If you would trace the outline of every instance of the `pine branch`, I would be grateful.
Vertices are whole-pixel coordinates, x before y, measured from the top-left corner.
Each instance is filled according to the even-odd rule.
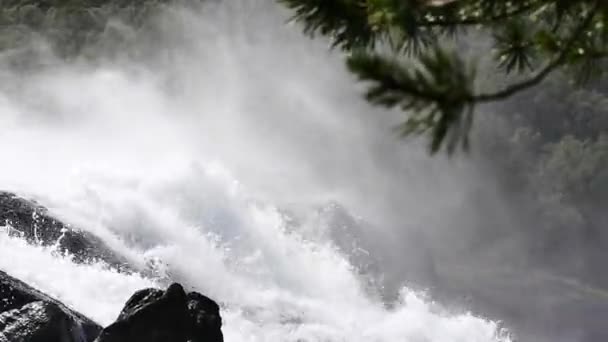
[[[574,31],[572,35],[556,58],[550,62],[534,76],[522,82],[511,85],[504,89],[493,93],[479,94],[474,96],[469,100],[472,102],[488,102],[500,100],[503,100],[519,92],[534,86],[542,82],[546,77],[563,64],[571,51],[572,48],[580,37],[585,31],[592,21],[600,4],[600,0],[597,0],[583,21]]]
[[[534,3],[529,3],[516,9],[488,17],[481,16],[473,17],[457,20],[458,19],[446,20],[439,19],[435,20],[426,20],[417,22],[417,25],[424,27],[443,27],[466,26],[470,26],[488,24],[504,21],[527,12],[537,7],[532,4]]]
[[[607,34],[600,36],[595,32],[608,24],[608,3],[604,0],[584,0],[574,6],[567,0],[552,1],[530,0],[513,1],[509,4],[503,2],[454,0],[441,3],[415,0],[279,0],[290,3],[296,10],[296,19],[305,23],[305,33],[318,32],[331,37],[346,51],[355,52],[347,58],[349,70],[370,85],[365,94],[369,102],[390,108],[398,107],[407,112],[408,117],[399,128],[402,134],[430,134],[432,153],[447,145],[448,152],[452,152],[458,143],[468,147],[468,132],[471,126],[474,106],[479,103],[501,100],[539,84],[560,67],[579,66],[586,69],[578,74],[591,75],[595,62],[606,57]],[[496,33],[495,47],[499,48],[502,59],[496,62],[505,67],[507,73],[514,68],[531,74],[529,78],[491,93],[477,93],[473,91],[475,67],[463,62],[458,54],[445,52],[439,38],[442,33],[472,25],[479,25]],[[430,37],[427,48],[415,52],[413,62],[404,58],[412,49],[425,43],[425,37]],[[531,71],[539,52],[549,61],[536,72]],[[387,43],[388,51],[374,48],[374,43]],[[336,5],[351,9],[351,13],[336,11]],[[512,19],[516,20],[513,27],[496,25],[508,23]],[[558,24],[553,30],[548,29],[554,22]],[[352,31],[356,25],[361,32]],[[366,44],[352,44],[358,40]]]
[[[357,47],[366,46],[374,43],[375,34],[368,21],[368,11],[365,3],[358,0],[277,0],[295,12],[291,20],[299,21],[304,24],[304,33],[313,36],[318,32],[333,39],[333,46],[339,46],[346,50]]]
[[[473,90],[474,70],[466,67],[456,55],[438,47],[419,57],[420,65],[415,67],[400,63],[396,60],[375,53],[365,52],[355,53],[347,59],[349,69],[358,76],[359,80],[372,83],[366,92],[367,101],[390,108],[398,106],[409,114],[409,118],[397,127],[401,135],[422,134],[429,133],[431,139],[430,148],[431,154],[439,151],[445,142],[449,153],[453,152],[460,142],[465,149],[468,145],[468,132],[472,124],[473,110],[473,103],[467,101],[471,96]]]

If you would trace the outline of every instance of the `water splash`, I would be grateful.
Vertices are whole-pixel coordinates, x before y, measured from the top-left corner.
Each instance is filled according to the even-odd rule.
[[[73,308],[105,325],[114,319],[128,296],[138,289],[178,281],[221,302],[226,341],[430,341],[509,341],[496,323],[469,315],[448,315],[416,293],[403,288],[399,301],[389,308],[364,287],[357,271],[327,237],[312,239],[304,233],[321,229],[306,221],[295,225],[285,217],[282,207],[285,203],[308,204],[335,200],[356,207],[360,216],[380,208],[386,213],[431,195],[430,185],[443,187],[438,197],[450,198],[453,181],[420,151],[409,151],[407,160],[389,172],[381,153],[401,147],[385,136],[390,119],[372,119],[334,55],[328,54],[322,42],[310,42],[283,25],[284,16],[268,1],[214,2],[196,10],[171,8],[158,20],[165,36],[146,38],[131,48],[149,52],[151,57],[134,60],[124,56],[91,64],[86,62],[56,63],[24,76],[7,69],[3,72],[19,86],[0,89],[0,156],[0,183],[3,188],[33,196],[64,221],[92,232],[146,275],[120,273],[100,263],[76,265],[69,255],[59,255],[50,247],[29,245],[17,238],[0,233],[0,268],[61,300]],[[417,161],[425,161],[420,173],[412,172],[405,185],[391,180]],[[406,189],[410,197],[394,200]]]
[[[509,341],[506,336],[501,337],[499,326],[495,323],[469,315],[448,315],[416,293],[403,288],[400,301],[390,309],[367,295],[354,269],[328,240],[323,243],[307,240],[296,231],[287,229],[282,214],[274,207],[253,199],[228,175],[200,166],[173,173],[172,179],[163,181],[147,179],[146,186],[127,179],[105,183],[93,178],[81,189],[87,189],[70,200],[58,199],[51,205],[65,220],[72,218],[84,227],[95,225],[124,242],[117,252],[131,255],[144,264],[146,260],[156,260],[163,263],[165,278],[183,282],[187,287],[206,293],[222,303],[225,320],[226,340],[237,341],[389,341],[400,340],[423,341]],[[0,268],[63,300],[69,305],[103,323],[110,323],[127,297],[138,288],[163,284],[165,279],[150,280],[138,275],[120,274],[99,264],[77,265],[67,256],[56,255],[51,248],[27,245],[21,239],[0,235]],[[18,258],[18,263],[10,262],[11,258]]]

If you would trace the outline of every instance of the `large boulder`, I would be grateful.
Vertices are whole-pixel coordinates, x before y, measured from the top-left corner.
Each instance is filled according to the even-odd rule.
[[[104,329],[95,342],[223,342],[223,336],[221,330],[222,323],[218,305],[212,300],[196,292],[186,293],[181,285],[173,284],[165,291],[154,289],[146,289],[136,292],[128,301],[119,316],[116,322]]]
[[[1,271],[0,272],[0,342],[89,342],[94,340],[102,328],[94,322],[82,315],[70,309],[58,301],[18,280]]]
[[[112,266],[124,270],[129,270],[126,260],[115,253],[100,239],[90,233],[73,227],[57,219],[50,214],[47,209],[34,201],[23,198],[8,192],[0,192],[0,225],[8,228],[9,234],[20,237],[33,244],[39,244],[45,246],[56,246],[62,252],[66,252],[72,255],[77,262],[103,261]]]
[[[0,341],[13,342],[83,342],[90,341],[87,337],[83,335],[83,329],[74,318],[60,308],[57,304],[49,302],[37,301],[25,305],[18,309],[14,309],[0,314]]]

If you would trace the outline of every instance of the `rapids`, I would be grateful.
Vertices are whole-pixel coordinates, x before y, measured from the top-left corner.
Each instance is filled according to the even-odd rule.
[[[335,199],[361,216],[376,217],[423,200],[430,186],[443,186],[438,196],[451,201],[453,182],[440,171],[441,162],[427,160],[424,149],[408,149],[403,164],[423,163],[416,171],[399,166],[388,168],[404,146],[390,139],[391,113],[372,114],[343,68],[336,52],[328,52],[324,41],[309,41],[295,28],[285,24],[286,14],[270,1],[239,0],[204,4],[199,8],[170,7],[153,20],[158,29],[144,34],[128,51],[100,52],[100,58],[94,62],[78,59],[64,63],[48,56],[48,64],[24,74],[0,63],[3,84],[0,88],[0,188],[33,197],[61,219],[98,235],[116,252],[126,257],[141,273],[123,274],[98,263],[82,265],[48,247],[29,245],[0,231],[0,268],[47,293],[104,325],[114,320],[125,300],[137,289],[178,281],[221,302],[225,341],[356,341],[467,342],[510,341],[498,323],[468,314],[449,314],[423,294],[403,287],[397,302],[386,304],[362,283],[357,270],[315,223],[313,206]],[[405,199],[392,184],[403,171],[411,176],[405,185],[410,195]],[[304,213],[298,221],[285,213],[288,206]],[[389,153],[386,159],[377,157],[378,151]]]

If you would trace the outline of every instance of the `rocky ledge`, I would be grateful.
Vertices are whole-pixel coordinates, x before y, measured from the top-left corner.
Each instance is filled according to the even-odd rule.
[[[186,293],[180,284],[173,284],[165,291],[157,289],[146,289],[136,292],[127,302],[115,322],[104,328],[83,315],[69,308],[60,302],[1,271],[0,272],[0,342],[156,342],[223,342],[221,327],[222,321],[218,304],[202,294],[195,292]]]
[[[82,315],[68,308],[60,302],[1,271],[0,272],[0,342],[74,342],[91,341],[95,339],[102,329],[99,325]]]
[[[59,301],[0,270],[0,342],[223,342],[220,308],[216,302],[197,292],[188,292],[178,283],[170,285],[166,291],[151,288],[138,291],[127,301],[115,322],[104,328],[85,316],[71,309]],[[46,246],[55,246],[61,251],[71,254],[76,262],[87,263],[93,261],[101,261],[120,270],[129,270],[129,265],[97,237],[87,232],[65,224],[51,215],[47,209],[30,200],[5,192],[0,192],[0,227],[4,227],[8,234],[22,238],[30,243]]]
[[[52,216],[46,208],[31,200],[16,195],[12,193],[0,191],[0,226],[4,226],[10,235],[22,238],[30,243],[46,246],[55,246],[62,252],[66,252],[73,256],[76,262],[102,261],[115,268],[125,270],[129,269],[127,261],[116,254],[99,238],[88,232],[64,223]]]
[[[146,289],[136,292],[128,301],[115,322],[104,329],[94,342],[182,342],[223,342],[223,336],[221,330],[221,319],[219,306],[212,300],[196,292],[186,293],[180,284],[174,283],[165,291],[154,289]]]

